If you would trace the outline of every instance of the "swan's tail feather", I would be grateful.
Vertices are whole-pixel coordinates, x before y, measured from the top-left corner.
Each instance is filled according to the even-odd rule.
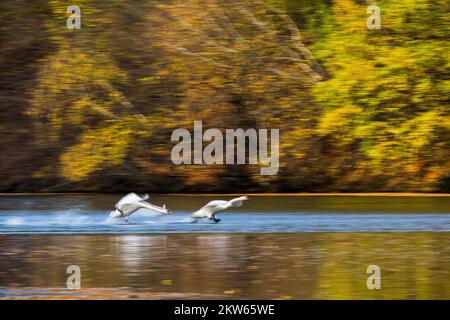
[[[165,204],[163,204],[163,208],[166,212],[168,214],[173,213],[171,211],[167,209]]]

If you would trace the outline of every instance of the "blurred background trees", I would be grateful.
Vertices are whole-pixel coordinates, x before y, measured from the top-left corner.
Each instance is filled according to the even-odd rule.
[[[39,0],[32,3],[6,0],[0,4],[0,139],[2,150],[0,173],[0,191],[87,191],[110,192],[134,191],[159,192],[232,192],[343,191],[450,191],[449,36],[450,17],[447,0],[381,1],[382,26],[381,30],[367,30],[366,25],[368,2],[352,0],[321,1],[315,0],[244,0],[100,1],[82,0],[76,2]],[[202,120],[205,128],[280,128],[280,170],[277,176],[259,176],[259,166],[248,165],[178,166],[171,163],[171,131],[180,127],[192,129],[194,120]],[[81,7],[81,30],[68,30],[66,9],[71,3]]]

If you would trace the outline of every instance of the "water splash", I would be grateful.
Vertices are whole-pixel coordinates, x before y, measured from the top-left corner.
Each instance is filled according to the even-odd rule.
[[[141,214],[131,215],[128,223],[121,219],[110,220],[108,211],[90,211],[77,209],[65,211],[0,211],[0,233],[38,234],[43,233],[65,233],[69,234],[80,233],[98,234],[133,233],[268,233],[317,232],[394,232],[427,231],[450,231],[450,214],[361,214],[339,213],[275,212],[270,213],[262,212],[243,213],[230,211],[221,215],[222,222],[215,224],[207,220],[191,223],[190,212],[185,211],[177,212],[169,215]]]

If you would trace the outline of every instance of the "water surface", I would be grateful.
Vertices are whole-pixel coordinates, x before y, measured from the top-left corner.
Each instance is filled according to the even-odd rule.
[[[57,298],[65,295],[74,298],[125,298],[236,299],[240,298],[263,299],[448,299],[450,295],[450,238],[447,233],[288,233],[284,234],[227,234],[109,235],[0,235],[0,298]],[[67,276],[66,269],[69,265],[78,265],[81,269],[81,290],[70,291],[65,289]],[[366,285],[367,277],[367,266],[377,264],[381,269],[381,290],[368,290]]]
[[[119,196],[110,196],[92,195],[90,196],[30,196],[0,197],[0,233],[31,234],[45,233],[87,234],[190,233],[250,233],[321,232],[365,232],[450,231],[450,198],[368,197],[253,197],[240,208],[233,208],[218,214],[222,221],[216,225],[207,219],[194,224],[189,215],[216,197],[196,196],[155,196],[151,198],[152,202],[159,205],[166,204],[174,213],[166,216],[141,211],[131,216],[128,223],[121,219],[110,221],[108,216]]]
[[[108,219],[108,214],[120,196],[0,196],[0,298],[13,299],[224,299],[450,299],[450,198],[370,197],[253,197],[243,207],[221,213],[222,222],[215,224],[206,221],[195,224],[190,222],[189,214],[211,200],[231,197],[179,196],[154,196],[151,201],[159,205],[165,204],[175,212],[169,216],[140,213],[132,216],[130,225],[121,220],[111,223]],[[81,267],[81,290],[66,290],[66,268],[72,264]],[[368,265],[378,265],[381,270],[381,290],[369,290],[366,286]]]

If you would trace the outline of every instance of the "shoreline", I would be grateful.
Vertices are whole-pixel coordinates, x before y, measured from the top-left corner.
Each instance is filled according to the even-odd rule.
[[[242,192],[244,193],[173,193],[155,194],[149,193],[153,196],[231,196],[243,196],[243,195],[255,197],[263,196],[278,197],[288,196],[291,197],[315,197],[317,196],[322,197],[326,196],[341,197],[349,196],[354,197],[450,197],[450,193],[431,193],[397,192],[381,192],[343,193],[336,192],[332,193],[248,193]],[[112,195],[123,194],[121,193],[100,193],[78,192],[71,192],[67,193],[59,192],[38,192],[34,193],[30,192],[18,193],[15,192],[9,193],[0,192],[0,196],[65,196],[100,195]]]

